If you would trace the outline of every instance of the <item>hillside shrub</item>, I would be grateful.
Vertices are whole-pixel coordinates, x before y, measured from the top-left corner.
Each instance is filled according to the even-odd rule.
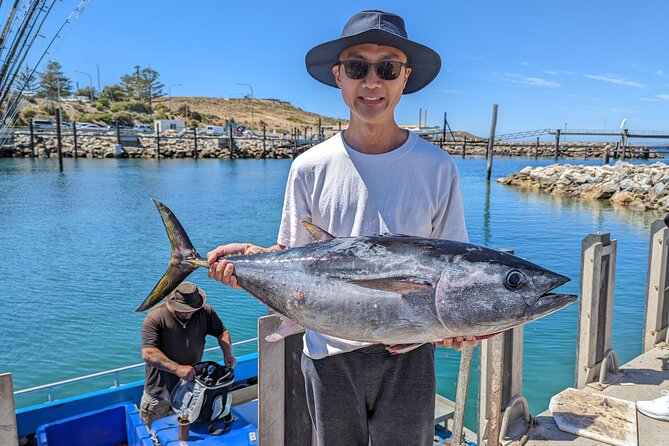
[[[136,116],[132,113],[125,111],[120,111],[112,114],[112,122],[118,122],[119,125],[128,126],[134,126]]]

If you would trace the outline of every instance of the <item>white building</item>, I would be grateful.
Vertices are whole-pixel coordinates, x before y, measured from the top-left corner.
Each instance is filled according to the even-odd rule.
[[[164,132],[168,130],[172,130],[178,132],[182,131],[186,126],[186,122],[182,120],[170,120],[164,119],[166,120],[154,120],[154,128],[160,132]]]

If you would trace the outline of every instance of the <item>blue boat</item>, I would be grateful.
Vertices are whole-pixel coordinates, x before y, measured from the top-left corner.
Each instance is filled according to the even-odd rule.
[[[143,391],[143,379],[121,384],[121,374],[145,367],[142,363],[14,392],[16,397],[46,391],[49,401],[16,410],[17,431],[21,443],[42,446],[86,446],[90,445],[105,446],[177,446],[198,445],[253,446],[259,444],[258,423],[258,352],[238,356],[235,371],[232,412],[234,421],[229,431],[221,435],[210,435],[204,422],[190,425],[188,440],[184,442],[178,439],[178,423],[176,414],[154,421],[148,429],[140,419],[138,409]],[[55,390],[66,385],[79,383],[93,379],[114,376],[114,385],[110,388],[88,392],[61,399],[54,399]],[[451,435],[443,422],[435,426],[435,445],[443,444]],[[256,338],[232,344],[236,346],[257,342]],[[217,351],[216,347],[205,350],[205,352]],[[473,442],[468,441],[467,445],[474,446]]]

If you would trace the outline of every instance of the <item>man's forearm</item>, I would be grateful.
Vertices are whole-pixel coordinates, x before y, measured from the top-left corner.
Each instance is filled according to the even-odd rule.
[[[223,354],[226,361],[232,357],[232,348],[230,334],[228,330],[224,330],[226,331],[218,338],[218,342]]]
[[[164,371],[176,374],[177,368],[180,365],[167,357],[162,351],[157,348],[143,348],[142,351],[142,356],[145,361],[152,366]]]

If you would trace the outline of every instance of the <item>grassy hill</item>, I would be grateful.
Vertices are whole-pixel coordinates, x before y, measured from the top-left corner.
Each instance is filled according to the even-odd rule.
[[[302,130],[306,127],[317,128],[319,117],[323,126],[331,126],[337,129],[339,124],[338,119],[302,110],[285,101],[272,99],[186,97],[172,97],[155,99],[150,106],[137,102],[111,102],[103,98],[94,102],[72,101],[61,101],[64,121],[95,122],[102,124],[111,124],[117,121],[125,125],[132,125],[140,123],[152,123],[154,119],[181,119],[186,121],[188,126],[223,125],[230,120],[260,131],[264,124],[268,132],[290,132],[294,127]],[[56,105],[54,101],[41,98],[31,98],[22,111],[17,125],[25,125],[35,118],[43,118],[54,119]],[[342,119],[341,124],[344,128],[348,125],[348,121]]]

